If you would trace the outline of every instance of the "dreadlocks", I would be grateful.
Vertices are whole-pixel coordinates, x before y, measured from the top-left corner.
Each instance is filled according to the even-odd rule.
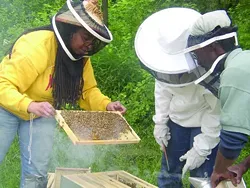
[[[84,79],[83,81],[83,68],[85,63],[87,59],[81,59],[73,62],[67,55],[64,51],[60,43],[58,41],[58,47],[56,56],[54,72],[53,73],[52,94],[54,101],[53,106],[57,109],[62,109],[67,103],[75,107],[79,99],[83,88]],[[69,24],[63,23],[58,23],[57,27],[63,27],[63,33],[61,33],[63,39],[64,39],[65,43],[70,50],[69,42],[70,44],[70,38],[80,27]],[[27,34],[31,32],[42,30],[46,30],[53,31],[52,25],[44,26],[32,29],[27,30],[20,35],[10,48],[8,52],[10,59],[12,53],[13,47],[16,41],[23,35]],[[78,56],[72,52],[76,57]]]
[[[76,62],[71,62],[67,55],[64,51],[61,46],[59,46],[57,52],[56,58],[55,69],[53,74],[52,95],[54,99],[54,106],[56,109],[60,109],[66,105],[67,104],[71,104],[69,105],[75,106],[81,94],[81,93],[83,86],[83,82],[84,82],[82,77],[83,69],[84,64],[82,59],[81,59]]]
[[[67,103],[75,107],[79,99],[83,88],[84,79],[83,81],[83,68],[85,63],[87,59],[80,59],[76,61],[72,61],[65,52],[62,47],[58,41],[58,48],[56,56],[55,69],[53,75],[52,94],[54,101],[54,107],[57,109],[62,109]],[[73,53],[71,49],[69,44],[73,33],[77,32],[81,27],[74,25],[61,22],[57,22],[57,27],[61,32],[61,36],[65,43],[67,47],[77,59],[77,55]]]
[[[83,76],[82,78],[84,63],[85,65],[86,59],[80,59],[73,62],[68,56],[63,49],[59,42],[56,58],[55,69],[53,75],[52,93],[54,100],[54,107],[59,110],[67,104],[71,104],[69,105],[75,106],[77,101],[78,101],[82,91],[83,85]],[[61,22],[58,22],[57,25],[58,28],[63,27],[61,30],[61,35],[66,45],[73,55],[76,57],[77,55],[73,53],[71,49],[69,44],[71,35],[76,32],[81,27]]]

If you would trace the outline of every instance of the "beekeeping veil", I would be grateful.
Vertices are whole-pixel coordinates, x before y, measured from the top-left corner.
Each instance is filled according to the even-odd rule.
[[[197,73],[203,69],[201,67],[198,72],[197,66],[195,62],[189,53],[178,53],[187,47],[187,41],[189,34],[189,28],[200,15],[197,11],[187,8],[168,8],[153,14],[144,21],[140,26],[136,34],[135,41],[135,47],[136,53],[140,61],[142,66],[148,71],[157,79],[161,81],[166,83],[171,86],[176,86],[178,87],[187,85],[192,83],[199,78],[199,74]]]
[[[104,24],[103,22],[102,15],[99,9],[97,0],[67,0],[66,4],[62,7],[60,11],[53,17],[52,22],[53,28],[58,39],[63,49],[68,56],[72,61],[77,61],[83,57],[87,57],[92,55],[96,53],[102,49],[106,45],[112,41],[112,34]],[[70,48],[69,43],[65,36],[69,32],[65,31],[71,26],[74,28],[78,27],[83,28],[87,31],[87,36],[90,36],[94,38],[91,43],[92,47],[87,51],[84,52],[84,54],[78,55],[74,54]]]
[[[193,58],[196,59],[194,51],[201,48],[205,47],[213,43],[221,42],[225,41],[229,39],[234,42],[234,47],[238,47],[237,32],[237,27],[231,27],[231,21],[227,14],[225,10],[218,10],[216,11],[210,12],[203,15],[198,19],[196,21],[190,28],[190,35],[188,38],[188,48],[177,53],[189,53],[193,54]],[[195,84],[200,84],[204,86],[211,91],[214,95],[218,97],[219,77],[224,68],[223,61],[222,60],[226,58],[231,49],[225,50],[226,52],[218,57],[213,63],[210,69],[204,72],[199,72],[200,78],[195,81]],[[197,69],[198,71],[198,66]]]

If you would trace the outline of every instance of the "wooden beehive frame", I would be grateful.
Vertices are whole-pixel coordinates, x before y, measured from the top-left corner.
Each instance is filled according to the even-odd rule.
[[[55,173],[48,173],[48,175],[47,180],[48,178],[47,188],[54,188],[55,180],[54,182],[55,177]]]
[[[75,174],[69,175],[63,175],[62,178],[63,183],[66,182],[73,182],[80,187],[85,188],[114,188],[129,188],[133,187],[140,188],[157,188],[157,187],[143,180],[124,171],[112,171],[108,172],[100,172],[84,174],[80,174],[74,175]]]
[[[64,175],[78,174],[89,173],[91,172],[91,169],[89,168],[84,169],[86,168],[56,168],[55,173],[55,184],[54,188],[60,188],[61,177]]]
[[[88,168],[61,168],[57,167],[55,171],[55,173],[48,173],[48,181],[47,188],[60,188],[61,177],[64,175],[76,174],[91,173],[91,169],[90,167]]]
[[[137,188],[157,188],[157,187],[137,177],[125,171],[119,170],[121,171],[114,171],[102,172],[98,172],[95,174],[100,174],[102,173],[117,180],[121,179],[127,182],[128,183],[133,183],[135,184]]]
[[[120,115],[121,118],[125,121],[128,126],[129,131],[125,134],[122,134],[119,139],[101,140],[80,140],[74,133],[65,121],[61,114],[61,110],[57,110],[55,117],[58,123],[64,130],[73,143],[74,144],[91,145],[110,144],[128,144],[137,143],[141,140],[140,139],[139,137],[127,122],[125,118],[118,112],[112,111],[100,112],[96,111],[92,111],[90,112],[99,113],[114,113]],[[85,112],[83,111],[82,111],[83,113]]]

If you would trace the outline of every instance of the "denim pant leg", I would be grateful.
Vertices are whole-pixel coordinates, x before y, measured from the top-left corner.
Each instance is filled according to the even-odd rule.
[[[166,147],[167,155],[168,155],[169,171],[168,171],[165,157],[164,152],[162,156],[161,171],[158,177],[158,184],[159,188],[182,188],[182,181],[181,177],[182,169],[185,163],[179,161],[179,158],[189,150],[190,144],[190,129],[185,128],[169,120],[168,125],[170,129],[171,134],[171,138],[168,143],[168,146]]]
[[[20,144],[21,156],[22,167],[21,184],[21,188],[46,188],[47,182],[47,174],[50,157],[52,150],[56,122],[54,118],[45,118],[41,117],[33,120],[32,126],[30,125],[30,121],[21,121],[21,123],[18,131]]]
[[[0,163],[2,162],[11,144],[17,133],[19,123],[19,119],[15,116],[7,111],[0,107],[0,146]]]
[[[206,160],[200,167],[190,171],[190,176],[193,177],[202,177],[202,178],[206,177],[210,177],[213,171],[213,169],[215,162],[217,152],[218,148],[218,144],[212,151],[212,152],[207,158],[210,160]],[[194,140],[194,137],[202,132],[200,128],[196,128],[192,130],[191,135],[191,139]],[[190,147],[193,147],[193,143],[194,142],[190,143]]]

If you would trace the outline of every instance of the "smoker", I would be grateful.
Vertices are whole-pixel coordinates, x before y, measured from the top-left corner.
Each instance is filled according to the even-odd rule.
[[[201,178],[189,177],[189,180],[192,185],[196,188],[211,188],[210,179],[208,178]],[[226,180],[222,181],[221,181],[216,188],[236,188],[231,182],[232,181]],[[243,179],[242,179],[241,183],[237,185],[237,188],[242,188],[246,188],[246,185]]]

